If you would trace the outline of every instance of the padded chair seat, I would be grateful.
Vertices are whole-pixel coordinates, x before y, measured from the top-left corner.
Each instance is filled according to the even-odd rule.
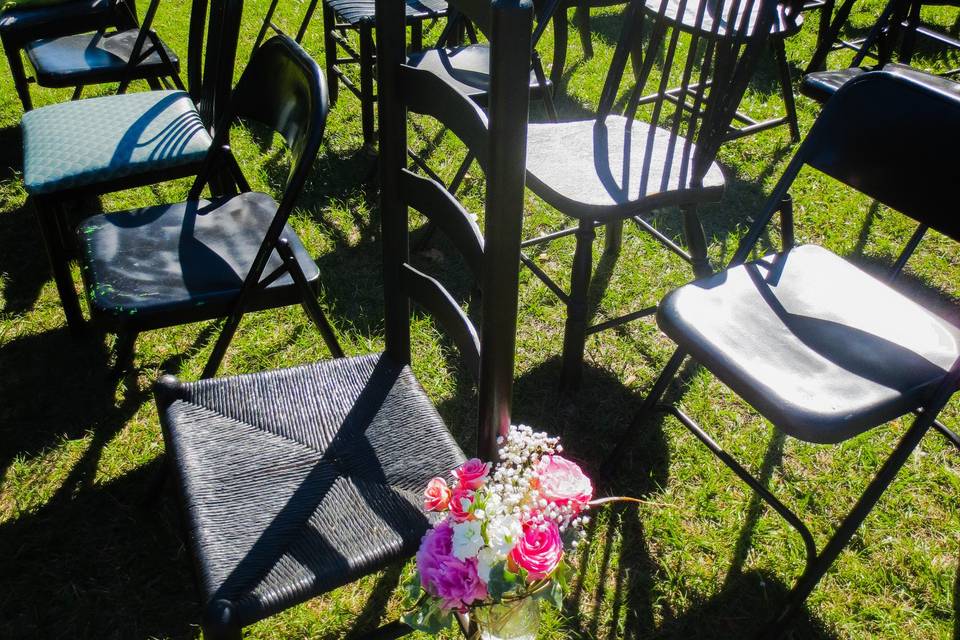
[[[485,103],[489,90],[490,49],[487,44],[472,44],[464,46],[442,49],[432,48],[411,54],[408,58],[408,65],[434,73],[472,99]],[[531,69],[530,78],[531,97],[538,98],[540,91],[540,87],[535,74]],[[548,80],[547,87],[552,86]]]
[[[803,246],[699,280],[670,293],[660,305],[656,320],[665,333],[780,429],[794,437],[814,443],[837,443],[922,406],[960,353],[960,330],[832,253],[818,246]]]
[[[301,367],[205,380],[158,390],[164,425],[169,456],[183,490],[187,527],[207,609],[205,623],[228,621],[246,625],[326,591],[348,583],[414,553],[430,523],[422,509],[424,488],[432,477],[445,476],[465,459],[434,407],[408,367],[397,365],[385,354],[329,360]]]
[[[352,25],[357,25],[363,23],[368,23],[372,25],[375,19],[375,0],[323,0],[342,20]],[[448,7],[445,0],[405,0],[407,21],[413,21],[446,16]]]
[[[101,97],[51,105],[25,113],[21,122],[23,137],[25,188],[30,195],[39,195],[106,184],[146,173],[178,170],[180,175],[191,175],[200,166],[212,141],[189,95],[181,91],[152,91]]]
[[[156,206],[125,212],[97,215],[84,220],[79,230],[84,274],[93,315],[121,321],[134,315],[138,326],[147,328],[223,316],[229,313],[277,209],[277,203],[267,194],[251,192],[232,197]],[[300,297],[288,273],[272,283],[251,302],[250,310],[275,306],[281,297],[288,303],[299,301]],[[284,233],[308,280],[315,283],[320,277],[317,266],[292,229],[285,227]],[[263,273],[268,274],[283,263],[275,251]],[[158,316],[158,324],[150,325],[149,316]],[[171,311],[177,311],[177,320],[170,317]]]
[[[12,37],[21,42],[40,37],[54,37],[59,33],[74,33],[78,30],[95,29],[110,22],[111,6],[110,0],[72,0],[51,6],[45,6],[14,8],[0,12],[0,32],[5,38]]]
[[[595,120],[554,123],[531,123],[528,128],[527,166],[529,187],[539,196],[556,208],[572,216],[602,220],[607,217],[619,217],[625,212],[638,213],[639,206],[645,210],[666,206],[716,201],[722,196],[725,179],[717,162],[712,164],[705,175],[702,187],[690,188],[689,184],[695,147],[691,144],[687,162],[683,157],[683,142],[678,142],[671,152],[669,131],[656,127],[651,154],[647,156],[647,141],[651,134],[651,125],[635,120],[629,139],[630,163],[626,172],[623,163],[627,119],[621,116],[608,116],[605,128],[597,128]]]
[[[822,104],[831,98],[842,85],[869,70],[857,67],[850,67],[843,69],[810,73],[803,76],[800,86],[800,93]]]
[[[144,43],[142,53],[150,53],[130,72],[127,67],[140,30],[133,29],[107,35],[96,33],[79,34],[33,41],[25,47],[26,54],[35,71],[38,84],[49,87],[68,87],[83,83],[118,82],[126,78],[132,79],[170,75],[170,69],[149,41]],[[175,53],[163,44],[175,71],[179,71],[179,61]]]

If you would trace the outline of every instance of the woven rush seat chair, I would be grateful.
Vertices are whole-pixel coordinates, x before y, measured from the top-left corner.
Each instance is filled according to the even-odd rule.
[[[212,143],[212,125],[222,115],[231,87],[243,0],[192,0],[187,73],[189,91],[167,90],[107,96],[52,105],[28,112],[22,118],[24,185],[36,211],[60,298],[70,329],[75,333],[81,332],[84,321],[69,270],[69,259],[74,245],[63,207],[68,201],[195,175],[202,167]]]
[[[152,89],[170,88],[185,89],[179,76],[180,62],[176,54],[163,42],[151,27],[161,0],[151,0],[142,24],[136,27],[81,33],[38,39],[27,43],[24,48],[27,59],[32,67],[37,86],[54,88],[75,87],[73,99],[79,99],[85,86],[119,82],[118,93],[124,93],[133,80],[146,80]],[[127,23],[136,24],[137,18],[130,4],[122,3],[123,10],[131,12]]]
[[[93,325],[121,336],[117,359],[118,370],[126,364],[139,331],[204,320],[227,318],[204,371],[204,377],[213,377],[245,312],[301,303],[321,332],[332,354],[343,354],[316,298],[320,274],[316,265],[287,221],[304,186],[323,139],[329,105],[321,73],[299,46],[282,36],[258,49],[237,86],[206,159],[186,202],[87,217],[80,226],[81,266]],[[235,165],[228,146],[230,125],[240,118],[260,123],[282,135],[292,156],[292,167],[279,204],[269,195],[252,191],[239,172],[241,194],[200,199],[202,189],[221,164]]]
[[[377,18],[379,36],[381,227],[385,305],[386,347],[384,353],[347,357],[293,368],[183,383],[167,376],[158,383],[156,393],[169,459],[182,497],[190,552],[196,564],[203,604],[203,630],[206,638],[241,638],[242,627],[411,556],[430,523],[422,504],[422,491],[432,477],[446,474],[465,458],[410,369],[410,317],[412,300],[429,312],[454,339],[469,372],[479,373],[478,455],[489,460],[496,454],[496,438],[509,428],[517,310],[520,228],[522,214],[524,134],[528,100],[526,92],[529,56],[532,12],[528,3],[501,2],[494,11],[491,119],[497,132],[479,152],[500,170],[487,184],[485,237],[444,186],[406,169],[406,98],[444,84],[438,77],[406,67],[402,6],[394,0],[379,0]],[[442,284],[408,264],[408,210],[410,206],[464,232],[454,235],[482,288],[482,342],[476,329]],[[376,637],[396,637],[410,630],[398,623],[388,623],[375,632]],[[437,103],[435,116],[450,116],[453,103]],[[275,38],[256,51],[254,60],[262,57]]]
[[[960,142],[960,93],[944,91],[906,75],[882,71],[867,73],[850,81],[829,101],[741,243],[728,269],[668,293],[657,313],[658,326],[679,346],[647,398],[636,425],[654,411],[669,412],[799,533],[806,549],[806,565],[780,612],[760,635],[765,638],[780,637],[814,588],[851,539],[926,433],[934,428],[960,448],[960,438],[936,419],[960,383],[960,328],[826,249],[814,245],[794,246],[793,215],[781,215],[783,251],[747,261],[802,167],[814,169],[958,241],[960,226],[950,213],[957,168],[941,162]],[[756,479],[674,403],[660,404],[660,400],[687,355],[691,356],[786,435],[811,443],[836,445],[902,416],[916,416],[858,500],[820,551],[804,522]],[[891,279],[896,277],[913,247],[910,242],[892,269]]]
[[[136,14],[128,8],[126,0],[67,0],[50,6],[30,6],[9,8],[0,13],[0,36],[13,78],[15,89],[25,111],[32,110],[32,100],[28,84],[34,79],[27,76],[22,57],[23,48],[29,43],[38,39],[53,38],[91,31],[103,30],[111,27],[130,28],[136,25],[130,22],[130,16]]]
[[[528,130],[527,185],[542,200],[575,221],[577,225],[523,241],[524,248],[541,245],[572,234],[576,241],[568,293],[524,253],[523,262],[567,306],[561,386],[570,391],[578,388],[587,336],[653,313],[656,307],[649,307],[591,325],[588,317],[588,295],[593,266],[592,252],[596,226],[606,224],[606,251],[616,253],[621,243],[622,222],[628,220],[690,264],[698,275],[710,273],[705,236],[697,214],[697,206],[721,200],[724,187],[724,174],[715,160],[718,149],[725,140],[745,89],[767,44],[777,12],[777,2],[758,0],[759,11],[747,13],[751,0],[724,2],[721,14],[725,19],[711,19],[704,2],[689,25],[668,16],[675,0],[663,0],[655,13],[641,0],[635,0],[627,7],[620,35],[595,118],[554,123],[531,123]],[[652,212],[675,207],[681,211],[686,250],[647,221]],[[621,113],[614,112],[622,76],[632,51],[637,80]],[[680,88],[668,90],[670,77],[683,79]],[[676,108],[678,97],[683,96],[688,108]],[[649,33],[649,40],[640,48],[641,33]],[[660,78],[652,73],[658,65]]]

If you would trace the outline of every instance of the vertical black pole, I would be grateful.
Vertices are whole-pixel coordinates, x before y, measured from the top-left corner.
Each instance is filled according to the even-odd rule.
[[[485,249],[482,289],[482,342],[479,401],[478,455],[483,459],[494,459],[497,451],[496,438],[509,428],[515,350],[520,259],[520,245],[525,183],[526,141],[529,100],[529,76],[533,19],[532,0],[495,0],[492,4],[490,118],[490,136],[485,214]]]
[[[380,211],[383,254],[383,279],[385,306],[385,330],[386,350],[398,363],[410,362],[409,302],[400,282],[401,265],[408,260],[408,211],[400,192],[400,172],[406,165],[406,108],[400,96],[400,67],[405,61],[405,4],[394,0],[376,0],[376,8],[379,133]]]

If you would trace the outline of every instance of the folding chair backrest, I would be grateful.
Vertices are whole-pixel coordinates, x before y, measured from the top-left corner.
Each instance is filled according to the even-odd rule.
[[[516,329],[521,230],[525,173],[526,131],[533,8],[529,0],[497,0],[490,5],[491,79],[488,128],[486,116],[468,99],[428,73],[405,66],[404,6],[394,0],[377,0],[381,202],[387,352],[400,363],[410,362],[410,300],[429,310],[455,340],[469,366],[479,371],[480,409],[478,443],[481,457],[496,457],[496,437],[509,427]],[[486,167],[487,183],[483,238],[465,210],[438,182],[418,176],[407,169],[407,109],[426,111],[457,132]],[[482,326],[479,332],[438,281],[418,272],[409,262],[408,206],[417,209],[446,231],[480,281]],[[480,5],[471,1],[472,12]]]
[[[601,96],[597,122],[602,122],[615,108],[628,58],[632,55],[636,83],[629,95],[624,115],[648,124],[632,124],[632,130],[648,127],[648,146],[663,145],[668,148],[668,159],[693,157],[692,175],[672,176],[665,170],[662,176],[664,186],[673,179],[681,186],[698,186],[716,155],[767,43],[778,9],[778,0],[631,0],[625,11],[622,30]],[[686,173],[688,161],[673,164]],[[687,106],[682,109],[676,108],[679,101]],[[653,135],[656,127],[661,128],[657,136]]]
[[[805,163],[892,208],[955,239],[960,241],[960,215],[957,211],[957,187],[960,182],[960,163],[956,161],[960,143],[960,86],[948,80],[926,76],[922,80],[910,73],[894,70],[867,73],[846,83],[827,104],[798,152],[798,157]]]
[[[192,0],[188,38],[187,79],[188,89],[205,123],[209,126],[219,121],[225,109],[231,93],[243,4],[243,0]]]

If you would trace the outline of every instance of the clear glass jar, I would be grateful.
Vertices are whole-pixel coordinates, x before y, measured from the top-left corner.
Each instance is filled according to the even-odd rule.
[[[540,618],[539,601],[531,597],[508,601],[493,605],[478,607],[472,610],[471,615],[477,627],[478,635],[473,636],[479,640],[535,640],[539,627]]]

